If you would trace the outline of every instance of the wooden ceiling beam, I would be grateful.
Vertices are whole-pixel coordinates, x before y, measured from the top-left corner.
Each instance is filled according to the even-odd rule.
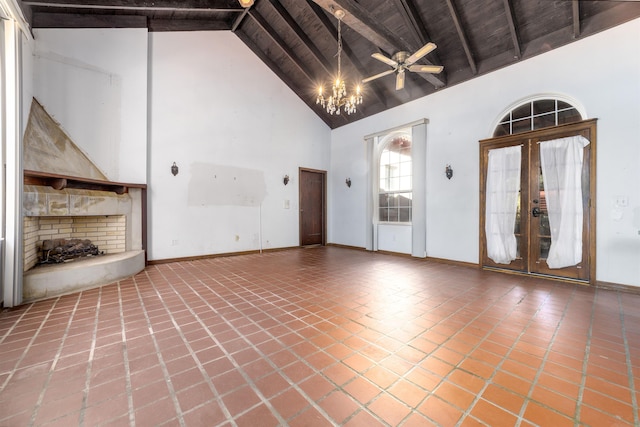
[[[346,13],[342,21],[351,28],[377,46],[390,54],[403,50],[413,52],[420,46],[414,46],[403,39],[398,37],[393,33],[379,24],[369,12],[353,0],[312,0],[333,16],[333,11],[337,8],[343,9]],[[442,79],[433,74],[421,74],[421,76],[432,84],[437,88],[443,87],[445,83]]]
[[[580,10],[579,1],[577,0],[572,0],[572,5],[573,27],[573,38],[577,39],[578,37],[579,39],[581,31],[580,22]]]
[[[316,79],[313,74],[303,63],[292,50],[278,34],[276,30],[254,9],[251,9],[248,14],[253,20],[263,31],[283,52],[287,57],[303,74],[312,84],[316,85]]]
[[[33,13],[31,24],[32,28],[147,28],[148,24],[146,16],[129,15],[102,15],[84,14],[62,13]]]
[[[179,20],[169,19],[148,19],[148,29],[153,32],[172,31],[226,31],[231,30],[231,24],[220,20],[200,19]]]
[[[447,5],[459,37],[467,58],[468,62],[473,74],[477,74],[477,66],[472,54],[471,49],[463,28],[462,27],[457,11],[454,5],[452,0],[446,0]]]
[[[249,8],[245,8],[243,12],[237,17],[236,18],[233,23],[231,29],[232,32],[235,32],[240,25],[244,22],[244,20],[248,14],[249,10]]]
[[[428,42],[432,41],[432,40],[423,21],[420,17],[420,13],[413,0],[395,0],[396,5],[398,10],[401,14],[408,28],[410,28],[420,46],[424,46]],[[429,54],[434,59],[436,64],[442,64],[437,52],[438,51],[433,51]],[[444,71],[446,74],[446,69]]]
[[[503,0],[504,7],[508,25],[512,39],[514,47],[514,55],[517,59],[521,59],[522,54],[518,34],[513,8],[511,4],[511,0]]]
[[[299,25],[282,5],[278,0],[270,0],[269,2],[273,7],[278,15],[283,19],[295,34],[300,41],[304,44],[317,61],[323,68],[328,75],[333,74],[326,65],[326,60],[320,51],[310,38],[306,34]]]
[[[261,48],[257,46],[255,42],[242,31],[236,31],[235,33],[245,45],[267,65],[293,92],[297,94],[299,98],[313,110],[315,107],[315,102],[309,99],[304,98],[297,89],[298,85],[292,80],[290,75],[282,71],[279,67]],[[336,127],[333,116],[329,117],[326,115],[319,115],[320,118],[332,129]]]
[[[427,43],[428,38],[426,34],[426,30],[422,21],[418,16],[418,13],[412,1],[410,0],[394,0],[397,9],[404,21],[406,26],[414,37],[418,45],[422,46]]]
[[[191,0],[187,1],[171,0],[155,0],[151,3],[146,0],[93,0],[89,1],[79,0],[28,0],[21,3],[28,6],[88,9],[113,10],[161,11],[169,11],[220,12],[242,12],[243,9],[236,0]]]

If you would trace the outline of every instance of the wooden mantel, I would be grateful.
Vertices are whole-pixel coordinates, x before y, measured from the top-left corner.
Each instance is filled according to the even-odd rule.
[[[136,184],[107,181],[78,177],[62,175],[51,173],[28,170],[24,170],[24,185],[34,185],[49,186],[57,190],[61,190],[66,188],[115,192],[117,194],[123,194],[128,193],[129,188],[135,188],[146,189],[146,184]]]

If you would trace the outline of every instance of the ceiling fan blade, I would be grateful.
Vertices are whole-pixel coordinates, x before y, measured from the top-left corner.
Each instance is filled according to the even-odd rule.
[[[397,73],[396,84],[396,90],[400,90],[404,88],[405,79],[405,75],[404,70],[401,70],[401,71]]]
[[[431,73],[436,74],[440,73],[443,69],[444,68],[443,66],[431,65],[410,65],[412,66],[408,67],[409,71],[413,72],[422,73]]]
[[[376,59],[389,65],[393,67],[397,67],[399,64],[395,61],[379,53],[373,53],[371,56]]]
[[[432,51],[436,49],[437,45],[435,43],[429,42],[413,54],[406,59],[405,64],[406,65],[410,65],[414,63],[418,60]]]
[[[362,83],[366,83],[368,82],[387,75],[394,73],[394,70],[392,69],[383,72],[366,78],[362,80]]]

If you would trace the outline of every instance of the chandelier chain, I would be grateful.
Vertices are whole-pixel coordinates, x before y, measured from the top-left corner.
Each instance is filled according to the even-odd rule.
[[[341,78],[341,59],[342,47],[341,26],[341,19],[338,19],[338,31],[337,29],[338,35],[338,49],[337,54],[338,60],[338,78]]]

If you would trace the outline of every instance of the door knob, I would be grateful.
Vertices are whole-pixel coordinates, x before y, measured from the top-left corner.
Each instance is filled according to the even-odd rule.
[[[539,207],[534,207],[532,210],[532,215],[535,217],[539,217],[541,214],[542,213]]]

